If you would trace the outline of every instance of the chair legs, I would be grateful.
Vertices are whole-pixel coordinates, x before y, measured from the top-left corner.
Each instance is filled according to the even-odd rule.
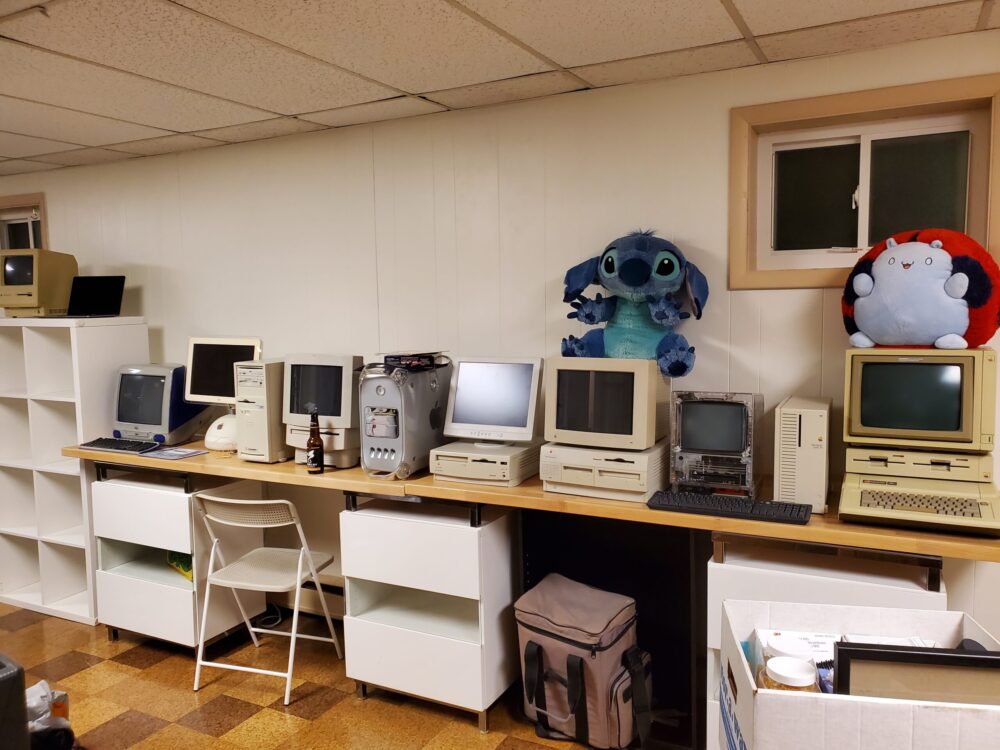
[[[302,588],[301,582],[302,554],[300,553],[298,568],[298,579],[300,582],[295,591],[293,610],[293,615],[291,629],[286,686],[284,698],[284,705],[289,705],[290,699],[295,651],[301,594]]]
[[[233,588],[231,590],[235,599],[240,612],[255,647],[259,648],[260,644],[259,640],[256,635],[255,630],[252,626],[238,593],[237,589]]]
[[[202,616],[200,625],[194,684],[194,691],[198,691],[200,684],[200,673],[204,658],[204,651],[206,631],[208,617],[211,588],[211,583],[206,581],[205,593]]]
[[[316,587],[316,589],[332,640],[335,646],[336,652],[339,659],[343,659],[343,654],[340,642],[335,630],[322,587],[316,570],[310,559],[309,561],[310,570],[312,579]]]

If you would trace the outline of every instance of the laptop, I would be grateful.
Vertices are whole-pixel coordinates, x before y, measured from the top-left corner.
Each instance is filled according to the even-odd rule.
[[[120,315],[126,277],[122,276],[77,276],[73,278],[66,316],[60,317],[75,318],[98,317],[112,317]]]

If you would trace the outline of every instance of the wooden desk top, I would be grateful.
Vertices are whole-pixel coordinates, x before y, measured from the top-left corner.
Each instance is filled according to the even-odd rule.
[[[72,447],[62,450],[65,456],[113,464],[210,475],[386,496],[416,495],[429,498],[571,514],[778,539],[994,562],[1000,562],[1000,539],[957,535],[841,522],[834,513],[813,516],[809,523],[803,526],[651,510],[643,504],[544,492],[540,478],[535,477],[514,488],[496,487],[441,481],[426,475],[403,481],[385,481],[368,478],[360,468],[328,471],[320,475],[309,475],[303,466],[292,463],[266,464],[241,461],[232,454],[211,453],[175,461],[169,461],[130,454],[94,451]],[[200,442],[184,447],[201,448]]]

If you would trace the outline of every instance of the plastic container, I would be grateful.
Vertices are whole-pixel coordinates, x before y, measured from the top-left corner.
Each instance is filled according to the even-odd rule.
[[[758,677],[758,687],[764,689],[809,692],[820,692],[816,666],[809,661],[799,658],[784,656],[775,656],[768,660],[764,669]]]

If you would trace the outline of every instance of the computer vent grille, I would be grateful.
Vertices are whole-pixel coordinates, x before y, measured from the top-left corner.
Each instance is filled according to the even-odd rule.
[[[778,487],[776,499],[784,501],[794,502],[797,494],[797,464],[796,455],[800,440],[801,419],[799,414],[782,412],[779,421],[779,461],[777,481]]]

